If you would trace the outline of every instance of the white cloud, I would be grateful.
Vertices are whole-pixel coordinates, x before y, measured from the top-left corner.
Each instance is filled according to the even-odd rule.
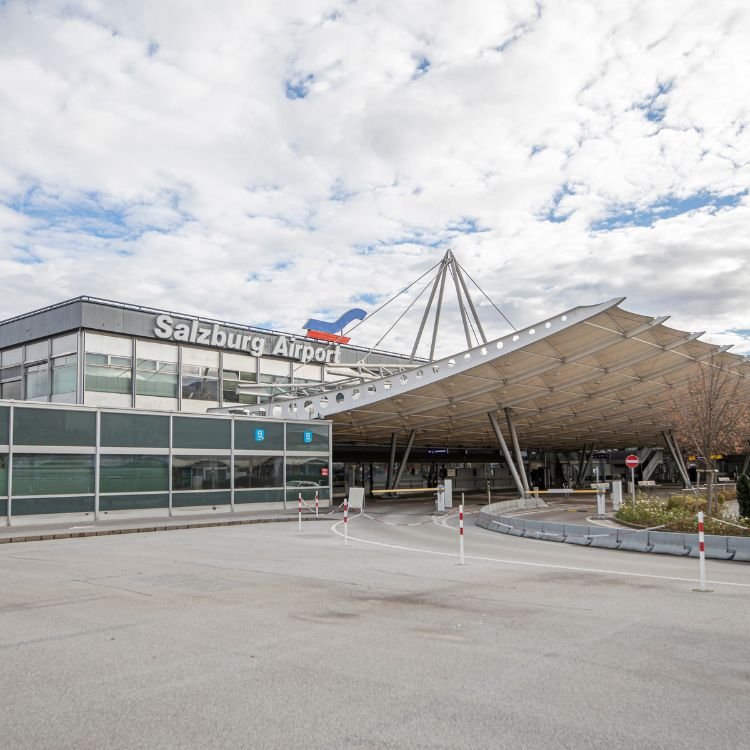
[[[81,293],[296,330],[309,315],[359,304],[363,293],[383,301],[439,260],[448,245],[512,321],[527,324],[561,309],[627,294],[629,308],[647,314],[671,313],[673,326],[710,332],[749,350],[745,284],[750,268],[747,234],[750,149],[750,13],[742,0],[711,4],[683,1],[531,2],[239,2],[8,2],[0,5],[0,278],[0,316],[8,316]],[[356,341],[374,344],[399,313],[395,303],[359,330]],[[395,332],[381,346],[409,350],[417,308]],[[456,312],[446,313],[444,350],[460,347],[464,336]],[[487,304],[489,333],[501,333],[503,323]]]

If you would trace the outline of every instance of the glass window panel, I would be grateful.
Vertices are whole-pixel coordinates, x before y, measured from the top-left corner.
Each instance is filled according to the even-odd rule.
[[[173,424],[173,444],[174,448],[190,449],[194,448],[221,449],[230,447],[230,439],[231,420],[219,418],[201,418],[179,417],[175,416]]]
[[[110,455],[102,454],[100,458],[100,491],[105,493],[120,492],[137,492],[164,491],[169,489],[169,456],[153,455]]]
[[[47,359],[49,355],[49,340],[45,340],[26,345],[25,350],[25,362],[32,362],[38,360]]]
[[[286,485],[288,490],[295,489],[314,489],[318,487],[328,487],[328,458],[306,458],[302,456],[287,456],[286,463]]]
[[[234,421],[235,429],[235,450],[275,450],[282,451],[284,446],[283,423],[245,420],[239,420]]]
[[[287,435],[287,451],[293,452],[298,451],[329,451],[329,425],[312,422],[303,424],[289,423],[286,425]]]
[[[0,365],[4,366],[20,364],[23,360],[23,352],[21,347],[16,348],[3,351],[0,355]]]
[[[191,365],[183,365],[182,372],[182,395],[183,399],[218,401],[218,371],[216,368]]]
[[[41,408],[36,409],[16,407],[14,418],[14,441],[15,445],[76,446],[95,446],[95,412]]]
[[[283,487],[283,456],[235,456],[235,488],[242,488]]]
[[[77,334],[73,333],[68,335],[63,336],[52,339],[52,354],[56,355],[69,353],[77,351]]]
[[[0,496],[7,496],[7,482],[8,456],[7,454],[0,454]]]
[[[73,494],[86,494],[94,492],[94,455],[58,454],[34,454],[13,453],[13,496]]]
[[[47,363],[33,365],[26,368],[26,399],[30,399],[48,396],[50,387],[49,382],[49,373]]]
[[[230,456],[221,457],[213,456],[196,456],[173,456],[172,462],[173,484],[173,490],[199,490],[230,489]]]
[[[134,447],[169,448],[169,416],[138,414],[123,412],[101,412],[101,445],[108,447]]]
[[[60,394],[75,393],[76,389],[77,375],[77,356],[73,354],[54,359],[52,364],[53,368],[52,373],[52,394]]]
[[[132,385],[131,358],[114,355],[91,353],[87,352],[85,359],[86,363],[85,374],[85,389],[89,391],[113,393],[131,393]]]
[[[178,386],[177,367],[176,363],[147,359],[138,359],[136,365],[136,394],[145,395],[176,398],[178,393]]]
[[[16,381],[11,381],[0,384],[0,398],[20,400],[22,399],[22,383],[21,379]]]
[[[236,389],[238,384],[252,384],[257,382],[257,377],[255,373],[246,371],[236,370],[222,370],[222,391],[223,401],[233,403],[255,404],[258,397],[254,395],[238,394]]]
[[[235,503],[240,504],[251,503],[274,502],[283,502],[283,490],[279,489],[262,489],[260,490],[246,490],[236,491],[235,496]]]
[[[173,494],[173,507],[177,508],[203,505],[212,506],[216,506],[230,503],[231,493],[227,491],[219,491],[207,492],[193,491],[191,492],[179,492]]]
[[[100,511],[107,511],[164,508],[168,508],[169,502],[169,494],[141,495],[134,495],[109,495],[100,497]]]
[[[16,366],[3,367],[0,371],[0,380],[5,380],[13,378],[17,378],[21,377],[23,370],[21,365],[14,365]]]
[[[75,512],[82,513],[92,513],[94,509],[94,499],[93,495],[85,496],[50,497],[40,498],[17,497],[14,491],[14,498],[12,508],[14,516],[45,514],[71,513]]]

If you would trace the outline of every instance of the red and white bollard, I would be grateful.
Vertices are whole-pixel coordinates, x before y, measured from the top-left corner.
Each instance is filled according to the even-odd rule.
[[[316,519],[318,518],[319,506],[319,499],[318,492],[316,489],[315,496],[315,513]]]
[[[298,493],[298,529],[301,534],[302,531],[302,498],[301,493]]]
[[[348,546],[348,498],[346,498],[344,502],[344,540],[345,546]]]
[[[463,512],[463,505],[459,505],[459,525],[460,547],[460,564],[463,565],[464,563],[464,535]]]
[[[705,565],[705,550],[704,527],[704,515],[703,511],[698,511],[698,530],[699,552],[700,578],[700,587],[697,591],[705,592],[709,590],[706,588]]]

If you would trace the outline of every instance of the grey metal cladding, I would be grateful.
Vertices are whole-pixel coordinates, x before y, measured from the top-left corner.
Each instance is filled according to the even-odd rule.
[[[81,325],[82,315],[82,302],[78,299],[71,302],[12,319],[4,323],[0,323],[0,349],[11,347],[78,329]]]

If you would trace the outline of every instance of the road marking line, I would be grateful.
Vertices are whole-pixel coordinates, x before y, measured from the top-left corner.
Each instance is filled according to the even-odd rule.
[[[464,555],[468,559],[512,565],[579,572],[593,573],[603,575],[610,575],[695,583],[699,579],[640,573],[627,572],[614,570],[586,568],[547,563],[540,563],[470,555]],[[454,553],[430,550],[362,539],[349,534],[349,540],[392,549],[455,558],[460,556]],[[711,580],[705,582],[717,585],[724,585],[745,588],[750,588],[750,583],[741,583]],[[339,521],[331,527],[331,531],[340,537],[344,535],[336,528],[343,523]]]

